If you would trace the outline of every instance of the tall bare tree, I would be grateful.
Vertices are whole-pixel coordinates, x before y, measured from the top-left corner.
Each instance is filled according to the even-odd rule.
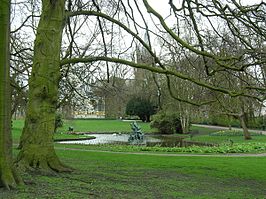
[[[258,35],[265,41],[266,37],[264,14],[266,7],[264,3],[248,6],[241,5],[236,1],[226,4],[222,1],[192,0],[185,0],[179,5],[170,0],[169,3],[170,17],[164,17],[152,7],[147,0],[139,1],[135,0],[131,1],[114,0],[110,1],[80,1],[74,6],[70,0],[67,6],[65,0],[42,0],[42,13],[38,27],[35,43],[32,72],[29,84],[29,100],[26,119],[20,144],[21,150],[18,157],[18,163],[23,166],[60,171],[68,171],[58,159],[53,148],[52,134],[54,127],[54,121],[58,95],[58,86],[60,78],[60,68],[72,67],[78,63],[104,63],[107,71],[107,80],[110,63],[118,63],[136,68],[140,68],[164,75],[168,78],[170,76],[189,82],[212,92],[216,92],[233,97],[253,98],[262,102],[265,97],[265,85],[249,84],[243,84],[235,89],[212,83],[211,78],[224,71],[246,71],[255,66],[262,63],[261,57],[264,52],[258,51],[255,41]],[[179,46],[181,57],[189,54],[201,57],[203,64],[203,72],[205,78],[195,77],[189,73],[175,69],[165,61],[168,50],[163,46],[159,46],[160,50],[166,52],[163,58],[160,53],[156,53],[156,40],[160,40],[164,43],[170,45],[174,42],[175,46]],[[244,50],[238,56],[218,53],[216,48],[206,39],[211,35],[229,44],[231,43],[219,33],[220,27],[230,29],[228,34],[236,39],[242,45]],[[153,65],[146,63],[136,63],[131,57],[132,45],[137,40],[147,51],[154,61]],[[60,58],[63,27],[67,24],[71,37],[66,53]],[[87,45],[91,39],[87,39],[88,32],[96,19],[100,31],[98,35],[90,34],[97,38],[91,45]],[[88,29],[81,29],[83,37],[77,38],[71,31],[74,23],[85,23]],[[190,99],[183,99],[177,96],[177,100],[197,105],[207,104],[207,102],[195,102]],[[141,31],[148,32],[148,36],[154,38],[147,41],[139,35]],[[183,24],[189,24],[189,33],[187,27]],[[150,18],[152,22],[148,22],[146,18]],[[115,9],[110,9],[111,5]],[[168,22],[171,17],[172,22]],[[141,19],[140,23],[137,18]],[[202,70],[201,66],[198,70]]]

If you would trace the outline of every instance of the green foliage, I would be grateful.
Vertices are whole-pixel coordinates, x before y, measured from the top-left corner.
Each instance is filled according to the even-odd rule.
[[[55,126],[54,133],[56,133],[57,129],[61,127],[63,127],[63,122],[62,115],[60,113],[56,113],[55,120]]]
[[[128,102],[126,108],[126,114],[129,115],[133,116],[137,116],[144,122],[150,122],[150,116],[154,114],[155,112],[154,106],[152,104],[149,100],[141,98],[142,97],[132,97]]]
[[[251,118],[248,122],[248,126],[249,128],[258,129],[264,129],[265,131],[265,124],[266,122],[264,116],[259,116],[261,117],[257,117]]]
[[[153,119],[151,123],[151,127],[154,128],[158,128],[160,133],[163,134],[168,134],[181,133],[183,132],[182,129],[181,123],[179,117],[177,113],[167,112],[162,111],[154,115]]]

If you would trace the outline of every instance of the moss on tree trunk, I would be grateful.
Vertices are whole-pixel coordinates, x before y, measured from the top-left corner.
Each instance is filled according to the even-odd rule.
[[[17,158],[17,163],[19,167],[45,170],[66,171],[71,171],[60,162],[55,152],[53,144],[53,134],[55,122],[55,117],[58,95],[58,90],[60,75],[60,56],[62,33],[64,23],[65,9],[65,0],[42,0],[42,12],[37,31],[37,33],[34,45],[34,52],[32,72],[29,84],[29,100],[26,112],[26,117],[19,148],[21,149]]]
[[[2,0],[0,6],[0,25],[1,29],[0,34],[0,186],[3,186],[8,189],[14,188],[19,184],[23,183],[19,175],[16,171],[13,165],[12,158],[12,151],[11,128],[11,104],[10,85],[9,62],[9,36],[10,32],[9,30],[10,4],[10,0]]]

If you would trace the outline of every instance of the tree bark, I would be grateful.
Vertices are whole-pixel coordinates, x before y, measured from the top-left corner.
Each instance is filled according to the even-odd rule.
[[[245,140],[249,140],[252,139],[247,127],[245,119],[244,114],[241,114],[239,118],[240,120],[241,125],[243,130],[244,138]]]
[[[60,161],[55,152],[53,144],[53,134],[55,126],[55,117],[58,95],[58,91],[60,75],[60,55],[62,35],[65,13],[65,0],[42,0],[42,14],[38,25],[36,38],[34,45],[34,52],[32,72],[29,84],[29,100],[26,112],[26,116],[25,123],[20,141],[20,151],[16,161],[18,166],[23,169],[39,169],[46,172],[53,171],[61,172],[66,171],[71,171],[71,169],[63,165]]]
[[[0,25],[1,29],[0,34],[0,186],[3,186],[8,189],[15,188],[19,184],[23,184],[22,180],[19,175],[16,171],[13,165],[12,160],[12,151],[11,128],[11,106],[10,83],[10,79],[9,62],[10,58],[9,42],[10,28],[9,30],[10,12],[10,0],[2,0],[0,6]]]

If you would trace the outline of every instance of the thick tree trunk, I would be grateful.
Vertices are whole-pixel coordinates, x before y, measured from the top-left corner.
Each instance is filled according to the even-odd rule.
[[[249,140],[252,139],[247,127],[245,119],[244,114],[243,114],[239,117],[243,131],[244,137],[245,140]]]
[[[3,186],[8,189],[14,188],[19,184],[23,183],[20,177],[16,171],[13,165],[12,160],[12,151],[11,128],[11,99],[10,90],[9,57],[9,33],[10,35],[9,27],[10,5],[10,0],[2,0],[0,6],[0,25],[1,29],[0,34],[0,186]]]
[[[17,165],[23,169],[39,169],[47,172],[53,170],[58,172],[65,171],[69,171],[71,170],[63,165],[58,158],[55,152],[53,144],[53,134],[55,126],[55,117],[58,94],[58,90],[60,75],[60,53],[63,27],[64,23],[65,9],[65,0],[42,0],[42,13],[38,27],[34,47],[34,54],[32,72],[29,84],[29,100],[26,112],[26,116],[25,123],[20,141],[20,151],[17,158]]]

